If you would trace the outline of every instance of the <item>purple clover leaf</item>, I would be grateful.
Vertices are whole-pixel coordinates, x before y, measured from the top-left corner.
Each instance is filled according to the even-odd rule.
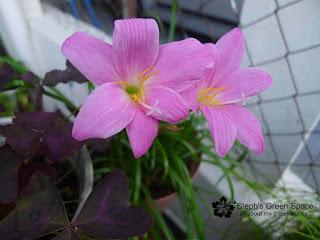
[[[143,209],[138,207],[130,206],[129,197],[129,185],[128,180],[122,171],[116,170],[111,173],[100,181],[89,196],[77,218],[76,219],[73,224],[77,226],[82,231],[88,234],[101,238],[125,238],[138,235],[141,235],[148,231],[152,226],[152,219],[148,213]]]
[[[74,139],[72,136],[72,124],[69,122],[64,122],[62,116],[59,111],[48,113],[43,112],[17,113],[11,124],[0,126],[0,134],[6,137],[6,143],[10,145],[17,153],[19,155],[26,157],[32,157],[41,155],[45,155],[49,161],[56,161],[64,157],[72,155],[75,152],[79,150],[82,144]]]
[[[0,103],[0,113],[7,111],[6,110],[5,106],[4,105]]]
[[[91,147],[94,151],[99,152],[103,152],[107,150],[110,145],[110,139],[92,138],[94,139],[89,139],[85,141],[85,143],[86,145]]]
[[[0,202],[3,203],[8,203],[13,202],[16,200],[18,191],[18,168],[21,163],[22,163],[23,159],[15,154],[12,150],[8,145],[5,145],[0,148],[0,154],[1,158],[0,165]]]
[[[70,229],[68,229],[64,231],[53,239],[54,240],[80,240],[79,236],[77,234],[74,230]]]
[[[43,92],[43,86],[53,87],[60,83],[66,83],[74,81],[74,82],[83,83],[88,81],[85,76],[80,73],[69,61],[67,61],[65,70],[53,70],[47,73],[42,81],[39,77],[34,74],[33,72],[29,71],[22,74],[16,70],[8,63],[3,63],[0,69],[0,91],[12,89],[10,83],[14,80],[21,80],[26,83],[30,85],[35,91],[36,97],[38,101]]]
[[[68,60],[66,64],[67,68],[64,70],[53,70],[47,73],[43,81],[43,85],[51,87],[55,86],[60,83],[67,83],[71,81],[81,83],[87,82],[88,81]]]
[[[18,78],[18,73],[7,63],[3,63],[1,67],[0,68],[0,91],[4,90],[6,89],[6,85],[12,81]]]
[[[17,200],[16,207],[7,217],[0,222],[0,239],[34,239],[48,234],[48,233],[56,231],[63,228],[69,224],[63,204],[55,186],[48,177],[38,172],[36,172]]]
[[[20,195],[16,204],[16,208],[9,213],[0,223],[0,239],[35,239],[54,232],[62,231],[54,240],[76,240],[80,239],[77,234],[82,233],[86,234],[99,238],[125,238],[145,234],[152,226],[152,217],[142,208],[130,206],[129,197],[128,180],[122,171],[116,170],[108,175],[98,183],[88,198],[75,221],[71,223],[69,222],[60,196],[55,186],[50,178],[37,171],[32,177],[30,181]]]
[[[22,74],[20,78],[24,81],[30,84],[34,87],[36,87],[36,88],[41,86],[40,78],[39,78],[33,73],[29,71],[27,72],[23,74]]]
[[[50,164],[46,162],[29,162],[24,164],[23,164],[19,167],[18,176],[18,182],[19,192],[23,191],[23,190],[26,186],[33,175],[38,171],[40,171],[46,175],[52,180],[55,180],[58,174],[56,168]]]

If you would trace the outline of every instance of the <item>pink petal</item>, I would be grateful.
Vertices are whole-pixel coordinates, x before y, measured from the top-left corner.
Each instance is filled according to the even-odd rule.
[[[194,86],[193,86],[186,90],[180,93],[181,96],[185,101],[187,103],[188,109],[190,109],[194,112],[196,112],[198,108],[197,93],[197,89],[195,83]]]
[[[137,109],[135,115],[133,119],[126,129],[132,150],[135,158],[139,158],[146,153],[152,144],[158,132],[158,121],[152,117],[147,116],[142,109],[138,108]]]
[[[134,78],[145,70],[153,65],[157,57],[159,48],[159,30],[156,21],[152,19],[129,19],[125,20],[115,20],[115,29],[113,35],[113,58],[119,73],[123,81],[128,80],[136,80],[128,78]]]
[[[215,80],[214,76],[217,70],[217,67],[219,67],[220,57],[216,45],[211,43],[206,43],[208,44],[204,44],[207,50],[207,51],[211,52],[212,58],[211,62],[212,61],[215,63],[214,66],[210,67],[205,69],[204,74],[203,73],[204,77],[201,80],[197,82],[197,87],[198,89],[202,89],[210,87],[216,83],[216,78]]]
[[[239,102],[243,101],[247,98],[255,95],[265,90],[271,86],[272,82],[271,76],[266,72],[256,68],[248,68],[244,69],[240,69],[234,72],[225,80],[216,85],[216,87],[220,87],[224,90],[216,97],[221,101],[225,103],[235,102]]]
[[[197,95],[198,90],[203,89],[210,87],[211,87],[214,73],[215,73],[215,67],[217,62],[219,62],[219,55],[217,54],[217,50],[215,45],[210,43],[204,45],[207,50],[207,51],[211,53],[211,58],[210,62],[212,62],[215,64],[211,67],[205,68],[203,74],[202,78],[194,84],[193,84],[187,89],[179,93],[186,102],[187,102],[188,106],[192,111],[196,112],[198,108],[198,104]]]
[[[264,150],[264,139],[259,120],[249,111],[245,108],[235,104],[225,106],[229,114],[233,120],[237,125],[237,137],[241,143],[245,145],[250,149],[255,152],[261,154]]]
[[[235,29],[229,32],[222,37],[216,44],[220,59],[218,67],[214,77],[216,81],[224,80],[228,75],[234,71],[239,68],[244,52],[244,39],[241,31],[239,28],[235,28]]]
[[[220,107],[208,107],[201,105],[200,107],[202,112],[203,112],[206,119],[215,143],[215,147],[217,155],[221,157],[224,157],[234,144],[237,134],[237,128],[235,124],[226,111],[225,112],[224,106]]]
[[[206,47],[197,40],[192,38],[189,38],[184,40],[165,44],[161,45],[159,50],[159,54],[154,66],[157,73],[151,79],[146,82],[146,84],[153,84],[164,85],[178,92],[181,92],[187,89],[203,76],[204,70],[208,67],[212,67],[214,64],[214,60],[212,56],[210,51],[208,51]]]
[[[150,86],[145,89],[145,103],[144,105],[146,114],[155,117],[153,118],[171,123],[176,123],[180,120],[188,116],[188,109],[187,104],[178,93],[169,88],[160,86]]]
[[[64,55],[75,67],[91,81],[97,85],[118,80],[117,74],[115,72],[114,66],[112,60],[112,46],[84,32],[76,32],[64,41],[61,50]]]
[[[73,137],[78,140],[82,140],[90,138],[107,138],[119,132],[130,123],[134,116],[136,107],[124,92],[120,85],[113,83],[107,83],[102,85],[101,85],[92,92],[81,108],[80,111],[75,120],[73,130]]]

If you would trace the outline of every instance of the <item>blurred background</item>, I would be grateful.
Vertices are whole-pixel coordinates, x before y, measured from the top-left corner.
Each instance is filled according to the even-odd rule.
[[[307,195],[314,200],[318,196],[320,185],[320,20],[320,0],[165,0],[0,0],[0,55],[7,54],[22,62],[31,70],[41,76],[50,69],[65,69],[65,60],[60,51],[61,44],[72,33],[79,30],[88,32],[111,43],[112,39],[113,23],[115,19],[135,17],[151,17],[157,20],[160,27],[162,42],[194,37],[203,42],[214,42],[225,33],[238,26],[243,30],[246,42],[246,53],[242,63],[242,67],[255,66],[264,69],[272,75],[274,82],[272,88],[260,95],[249,100],[246,105],[258,116],[262,123],[266,141],[266,150],[263,156],[251,155],[241,165],[241,172],[256,182],[264,183],[275,188],[283,186],[287,189],[293,188],[300,191],[300,195]],[[221,219],[213,218],[212,214],[204,210],[202,214],[207,221],[207,239],[222,239],[222,235],[232,226],[232,233],[237,234],[238,229],[251,228],[244,222],[239,223],[239,218]],[[219,196],[229,196],[229,189],[220,169],[202,163],[201,170],[196,182],[206,188],[214,188]],[[76,84],[58,86],[80,106],[87,94],[87,88]],[[245,202],[253,202],[260,197],[245,185],[235,182],[235,200]],[[174,203],[165,213],[179,229],[184,230],[178,203]],[[55,108],[57,103],[47,100],[46,105],[47,110]],[[208,203],[215,200],[214,196],[207,194]],[[257,223],[264,219],[256,218]]]

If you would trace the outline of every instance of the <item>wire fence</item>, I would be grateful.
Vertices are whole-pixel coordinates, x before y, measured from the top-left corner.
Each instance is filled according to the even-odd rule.
[[[260,61],[256,61],[256,53],[252,54],[252,48],[247,41],[246,48],[247,66],[257,66],[263,68],[281,61],[285,64],[293,91],[285,96],[259,96],[255,99],[248,102],[247,106],[255,112],[263,123],[266,141],[266,153],[263,158],[251,155],[247,162],[250,167],[253,176],[258,180],[263,180],[274,184],[288,166],[319,194],[320,176],[320,123],[317,122],[320,111],[315,100],[308,105],[303,104],[303,99],[311,97],[320,96],[320,83],[307,91],[301,89],[301,76],[297,76],[296,64],[292,63],[291,57],[301,54],[306,54],[320,49],[320,41],[298,48],[293,49],[288,42],[293,40],[289,38],[279,13],[298,7],[298,4],[311,4],[312,0],[293,0],[289,1],[277,0],[270,0],[268,4],[272,4],[272,10],[247,23],[242,23],[242,15],[247,14],[252,14],[253,7],[249,12],[247,0],[199,0],[195,1],[181,0],[126,0],[121,1],[103,0],[96,0],[88,1],[82,0],[58,1],[42,0],[43,3],[54,5],[63,11],[71,14],[76,18],[83,20],[106,32],[111,33],[114,19],[135,16],[155,18],[159,23],[164,41],[189,37],[194,37],[204,42],[214,42],[225,33],[238,25],[242,28],[244,32],[270,20],[274,21],[275,27],[279,32],[279,37],[270,44],[278,44],[278,40],[283,46],[283,54]],[[295,117],[287,123],[277,123],[277,116],[282,115],[288,101]],[[274,80],[278,86],[282,80],[275,77]],[[286,124],[296,126],[287,131]],[[310,69],[306,74],[314,74],[314,70]],[[316,56],[320,63],[319,51]],[[256,3],[257,8],[264,8]],[[260,36],[258,31],[255,36]],[[307,114],[313,110],[313,114]]]
[[[288,43],[288,39],[285,33],[284,27],[279,15],[279,11],[289,8],[303,1],[304,0],[299,0],[297,1],[291,1],[290,3],[280,6],[278,1],[275,2],[276,6],[275,10],[271,13],[247,25],[240,26],[243,28],[247,28],[251,26],[256,25],[265,20],[274,16],[282,39],[285,47],[285,55],[269,60],[255,64],[254,65],[249,47],[246,48],[250,64],[250,66],[261,66],[278,62],[280,60],[284,60],[288,68],[289,75],[293,85],[294,91],[290,96],[268,99],[264,99],[259,95],[257,102],[249,105],[249,107],[257,106],[259,110],[261,118],[265,127],[265,136],[270,144],[268,150],[272,152],[274,158],[267,161],[256,160],[253,158],[249,160],[257,164],[270,165],[275,166],[280,175],[283,172],[284,168],[288,166],[304,180],[304,182],[309,184],[315,189],[317,194],[319,194],[320,152],[320,145],[313,147],[320,141],[318,115],[313,119],[313,126],[307,126],[306,117],[303,112],[303,107],[309,107],[307,106],[301,106],[299,99],[308,96],[319,95],[320,91],[315,89],[307,92],[302,92],[297,83],[297,77],[294,73],[294,68],[289,58],[294,55],[312,50],[320,47],[320,44],[311,45],[297,50],[290,50]],[[299,121],[300,129],[295,129],[295,131],[281,131],[279,132],[273,131],[266,115],[279,114],[275,108],[273,112],[267,111],[263,108],[263,104],[274,103],[279,103],[287,100],[292,100],[298,118],[295,120]],[[274,142],[274,137],[279,136],[286,136],[292,138],[298,136],[300,139],[300,143],[294,147],[297,151],[292,156],[289,162],[280,160],[279,149],[276,148],[277,143]],[[282,151],[286,151],[287,146],[283,143]]]

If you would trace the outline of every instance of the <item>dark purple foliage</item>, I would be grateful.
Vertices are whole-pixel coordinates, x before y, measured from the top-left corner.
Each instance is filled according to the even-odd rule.
[[[152,219],[144,209],[136,207],[130,206],[129,199],[129,185],[128,180],[122,171],[114,171],[99,182],[84,204],[83,208],[74,223],[79,229],[90,235],[93,235],[102,238],[125,238],[137,235],[141,235],[148,231],[152,226]]]
[[[0,68],[0,91],[4,90],[4,89],[8,83],[9,83],[13,80],[17,79],[18,77],[18,75],[14,69],[7,63],[3,63],[1,67]]]
[[[66,230],[54,238],[53,240],[80,240],[79,236],[71,229],[68,229]]]
[[[105,139],[93,138],[94,139],[89,139],[85,141],[85,144],[90,146],[95,151],[100,152],[104,152],[110,145],[110,141],[109,139]]]
[[[6,204],[0,203],[0,224],[3,218],[4,219],[15,207],[15,203],[13,202],[11,203]]]
[[[60,83],[67,83],[72,81],[74,82],[83,83],[88,81],[68,60],[66,64],[67,66],[68,67],[64,70],[54,70],[47,73],[43,81],[43,85],[49,86],[51,87],[55,86]]]
[[[8,203],[13,202],[16,200],[18,191],[18,168],[20,164],[21,164],[23,160],[22,158],[17,156],[8,145],[5,145],[0,148],[0,190],[1,188],[0,195],[0,203]]]
[[[47,113],[43,112],[21,113],[17,113],[15,118],[13,119],[13,123],[8,125],[0,126],[0,134],[6,137],[6,143],[10,145],[18,154],[27,157],[32,157],[40,155],[44,155],[51,161],[55,161],[67,156],[69,156],[80,149],[81,143],[72,138],[72,124],[68,122],[64,122],[59,110],[55,112]]]
[[[21,75],[20,79],[30,84],[34,87],[38,87],[41,86],[41,83],[39,78],[33,73],[29,71]]]
[[[6,110],[4,105],[0,103],[0,113],[7,111]]]
[[[5,219],[0,222],[0,239],[34,239],[60,229],[68,225],[69,223],[61,200],[56,188],[47,176],[37,172],[32,177],[29,183],[25,188],[17,200],[16,207]]]
[[[18,182],[19,192],[23,191],[23,190],[28,183],[30,179],[35,172],[40,171],[46,175],[52,180],[54,181],[57,176],[57,169],[48,163],[44,162],[28,162],[30,163],[23,164],[19,167],[18,178]]]
[[[46,176],[38,172],[33,175],[29,183],[22,192],[16,204],[16,208],[3,220],[0,223],[0,239],[34,239],[59,230],[65,230],[57,236],[54,240],[78,240],[79,238],[76,231],[96,237],[101,238],[125,238],[133,236],[141,235],[148,231],[152,225],[152,220],[148,213],[141,208],[130,206],[129,201],[129,196],[128,181],[122,171],[114,171],[99,182],[92,192],[81,210],[79,215],[73,223],[69,222],[59,194],[51,180]]]
[[[4,90],[11,81],[16,79],[20,79],[32,85],[37,91],[37,92],[42,93],[43,87],[41,86],[46,86],[53,87],[60,83],[64,83],[73,82],[83,83],[89,81],[68,61],[67,61],[65,70],[53,70],[47,73],[42,81],[33,73],[29,71],[23,74],[19,73],[7,63],[2,64],[0,68],[0,91]]]

